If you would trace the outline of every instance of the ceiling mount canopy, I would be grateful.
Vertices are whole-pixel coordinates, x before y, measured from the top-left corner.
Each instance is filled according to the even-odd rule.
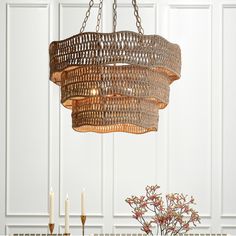
[[[171,43],[159,35],[144,35],[144,31],[142,27],[137,5],[136,0],[132,0],[138,33],[129,31],[120,31],[116,32],[117,18],[117,4],[115,0],[113,4],[113,33],[99,33],[100,28],[103,2],[103,0],[100,0],[99,5],[97,19],[96,32],[84,32],[91,9],[94,4],[94,0],[91,0],[79,34],[73,36],[64,40],[51,42],[49,50],[50,58],[50,80],[61,87],[61,103],[67,108],[72,109],[72,126],[74,130],[84,132],[95,132],[99,133],[118,132],[125,132],[139,134],[158,130],[158,110],[166,107],[169,101],[169,88],[171,83],[180,77],[181,61],[181,54],[179,46]]]

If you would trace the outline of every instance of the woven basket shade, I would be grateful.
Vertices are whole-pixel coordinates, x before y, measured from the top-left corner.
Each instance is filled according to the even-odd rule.
[[[118,96],[137,97],[151,99],[155,100],[157,103],[159,108],[164,108],[168,104],[169,92],[169,85],[170,81],[169,77],[163,74],[145,67],[128,65],[121,66],[82,66],[62,73],[61,88],[61,101],[64,106],[68,108],[72,108],[72,100],[85,98],[86,97],[107,96],[120,95]]]
[[[84,132],[90,132],[89,131],[101,133],[113,132],[144,133],[158,130],[158,110],[167,107],[169,100],[169,88],[171,83],[180,77],[181,61],[181,54],[179,46],[171,43],[162,37],[157,35],[144,35],[129,31],[119,31],[121,32],[106,33],[90,32],[80,33],[64,40],[51,42],[49,50],[50,58],[50,79],[55,83],[61,87],[61,103],[67,108],[72,110],[72,126],[74,130]]]
[[[115,96],[107,97],[93,97],[85,99],[79,100],[74,100],[72,103],[72,125],[74,130],[79,131],[85,131],[92,130],[99,133],[116,132],[144,133],[157,130],[158,111],[158,107],[154,101],[150,101],[145,99],[130,97]]]

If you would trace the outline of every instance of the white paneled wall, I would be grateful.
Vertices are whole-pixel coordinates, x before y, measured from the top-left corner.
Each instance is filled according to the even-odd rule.
[[[124,199],[132,194],[141,194],[147,184],[159,184],[163,192],[183,192],[196,197],[198,209],[202,218],[202,223],[194,232],[219,232],[236,234],[236,151],[235,147],[236,133],[236,82],[235,77],[236,59],[236,0],[139,0],[140,13],[146,34],[159,34],[180,45],[182,50],[182,78],[171,86],[170,105],[160,113],[159,132],[137,135],[119,133],[102,135],[85,133],[77,133],[72,130],[70,112],[60,105],[59,88],[50,82],[48,77],[48,45],[53,40],[61,39],[78,33],[88,5],[88,0],[0,0],[0,225],[0,234],[9,233],[46,233],[48,221],[48,193],[51,185],[54,189],[56,198],[55,216],[56,232],[63,232],[64,216],[64,198],[68,192],[71,202],[71,232],[78,235],[81,231],[80,220],[80,192],[84,186],[86,189],[87,233],[118,232],[139,232],[139,225],[132,218],[131,212]],[[136,30],[131,0],[118,0],[118,29]],[[112,28],[112,1],[104,0],[102,31],[109,32]],[[86,30],[95,31],[98,0],[94,6]]]
[[[169,11],[169,31],[170,39],[175,41],[182,42],[182,55],[183,59],[182,68],[182,81],[173,86],[169,111],[169,183],[170,189],[177,192],[182,191],[188,184],[188,191],[198,199],[205,199],[199,205],[199,209],[203,216],[211,216],[211,134],[211,79],[211,9],[209,5],[198,6],[171,5]],[[193,168],[184,163],[192,163]],[[197,175],[197,182],[195,185],[196,179]]]

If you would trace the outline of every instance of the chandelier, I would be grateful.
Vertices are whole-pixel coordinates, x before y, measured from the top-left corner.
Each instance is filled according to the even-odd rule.
[[[144,31],[142,27],[136,0],[132,0],[138,32],[124,31],[120,31],[116,32],[117,18],[117,2],[114,0],[113,7],[113,33],[99,33],[102,12],[103,0],[100,0],[98,10],[96,32],[84,32],[91,9],[94,4],[94,0],[90,0],[86,15],[79,33],[69,38],[59,41],[55,41],[50,44],[49,52],[50,56],[50,80],[60,86],[61,90],[61,103],[67,108],[72,109],[72,126],[74,130],[82,132],[95,132],[99,133],[118,132],[125,132],[139,134],[158,130],[159,109],[165,108],[169,101],[169,88],[171,83],[180,77],[181,61],[181,53],[178,45],[170,43],[164,38],[158,35],[144,35]]]

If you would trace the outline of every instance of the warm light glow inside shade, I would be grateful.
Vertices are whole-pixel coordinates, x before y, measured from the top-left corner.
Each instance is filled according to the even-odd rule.
[[[49,51],[50,55],[50,79],[55,83],[61,87],[61,103],[67,108],[72,109],[72,125],[74,130],[84,132],[95,132],[102,133],[113,132],[144,133],[158,130],[158,110],[166,107],[169,101],[169,87],[172,82],[180,77],[181,61],[181,54],[179,46],[171,43],[162,37],[157,35],[146,35],[129,31],[119,31],[121,32],[106,33],[90,32],[80,33],[64,40],[51,42]]]

